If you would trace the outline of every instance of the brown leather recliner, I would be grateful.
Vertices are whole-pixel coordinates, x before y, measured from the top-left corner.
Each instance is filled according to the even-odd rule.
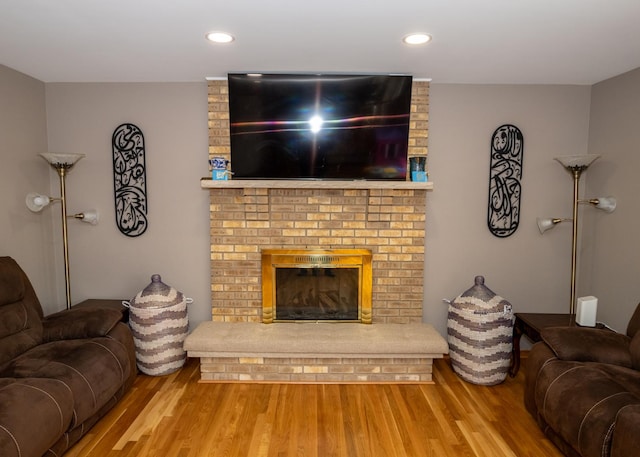
[[[640,303],[629,322],[626,335],[607,330],[581,327],[560,327],[544,329],[541,333],[542,341],[533,346],[526,364],[525,404],[543,431],[568,457],[629,457],[640,453]]]
[[[132,335],[127,325],[121,322],[122,314],[115,309],[75,308],[45,317],[32,285],[24,272],[11,257],[0,257],[0,455],[4,457],[18,456],[23,457],[59,456],[82,437],[125,393],[132,385],[137,373]]]

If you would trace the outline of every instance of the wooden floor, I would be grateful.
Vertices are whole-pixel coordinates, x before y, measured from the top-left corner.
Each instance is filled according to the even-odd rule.
[[[544,437],[523,406],[524,375],[522,369],[516,378],[509,378],[500,386],[486,387],[469,384],[459,379],[445,360],[437,360],[434,366],[434,385],[312,385],[290,384],[199,384],[198,359],[190,359],[181,371],[165,377],[139,376],[132,391],[75,446],[64,457],[189,457],[193,456],[308,457],[394,457],[415,456],[490,457],[511,456],[562,457],[561,453]]]

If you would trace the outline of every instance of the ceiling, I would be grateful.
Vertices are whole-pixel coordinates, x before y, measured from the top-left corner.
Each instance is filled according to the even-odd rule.
[[[229,72],[253,71],[276,72],[407,73],[417,78],[429,78],[438,83],[529,84],[592,84],[640,66],[640,0],[323,0],[319,2],[303,0],[0,0],[0,63],[45,82],[168,82],[201,81],[208,77],[223,77]],[[434,39],[427,45],[412,48],[400,42],[404,35],[417,31],[429,33]],[[204,37],[206,32],[223,30],[235,36],[235,41],[226,45],[209,43]]]

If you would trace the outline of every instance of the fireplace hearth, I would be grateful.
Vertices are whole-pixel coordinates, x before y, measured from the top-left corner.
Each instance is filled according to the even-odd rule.
[[[371,302],[372,290],[371,251],[363,249],[309,250],[270,249],[262,251],[263,319],[263,323],[308,321],[325,322],[352,322],[371,323]]]

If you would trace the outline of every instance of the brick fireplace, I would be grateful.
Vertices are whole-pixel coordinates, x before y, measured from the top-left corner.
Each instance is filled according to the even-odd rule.
[[[447,352],[446,342],[430,325],[422,323],[426,195],[432,183],[357,181],[214,181],[204,178],[200,184],[210,192],[210,230],[212,321],[202,323],[184,342],[190,356],[200,357],[201,380],[217,382],[431,382],[431,360]],[[368,311],[372,325],[357,323],[276,323],[263,326],[263,295],[262,253],[276,250],[363,250],[371,253],[371,305]],[[230,157],[228,96],[226,80],[210,80],[208,88],[209,118],[209,157]],[[413,81],[409,142],[409,157],[427,156],[428,108],[428,81]]]
[[[311,249],[368,249],[372,251],[373,264],[372,323],[405,323],[422,321],[425,204],[426,190],[373,189],[369,190],[315,189],[241,189],[211,189],[211,257],[212,317],[213,321],[236,322],[262,322],[261,253],[264,249],[292,248]]]
[[[272,182],[260,183],[240,181],[218,182],[203,180],[201,185],[210,191],[211,277],[212,303],[212,320],[219,322],[262,322],[261,251],[267,249],[370,249],[373,257],[372,323],[409,323],[422,321],[426,193],[429,186],[413,186],[405,182],[372,183],[292,182]],[[230,158],[227,80],[211,80],[208,87],[209,107],[209,155]],[[409,156],[426,156],[428,128],[428,81],[413,81],[409,143]]]

